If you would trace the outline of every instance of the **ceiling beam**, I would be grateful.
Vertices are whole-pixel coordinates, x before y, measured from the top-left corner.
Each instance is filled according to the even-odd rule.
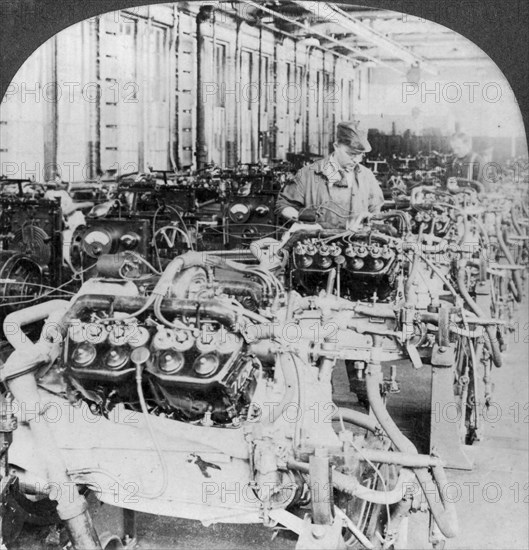
[[[331,42],[353,53],[358,57],[370,60],[376,63],[400,74],[405,74],[405,72],[390,65],[386,65],[378,58],[365,53],[362,50],[343,44],[339,41],[325,34],[315,30],[308,26],[278,12],[268,8],[251,0],[241,0],[246,4],[247,4],[273,16],[286,21],[298,27],[306,29],[307,33],[318,36],[328,42]]]
[[[423,58],[413,53],[398,43],[389,39],[384,35],[372,29],[339,8],[335,4],[323,3],[314,3],[297,0],[293,1],[304,9],[309,11],[318,17],[322,16],[352,33],[374,44],[382,50],[387,51],[407,63],[411,65],[419,63],[422,69],[430,73],[435,75],[438,71]]]
[[[354,67],[364,63],[341,54],[333,50],[333,46],[328,47],[323,43],[325,42],[322,38],[320,41],[320,46],[317,46],[318,49],[328,52],[337,57],[345,60],[353,64]],[[291,33],[278,28],[275,26],[260,22],[260,25],[270,31],[276,33],[294,40],[298,40],[302,39],[301,33],[297,34]],[[233,17],[237,17],[241,20],[247,22],[247,18],[232,11],[220,7],[216,7],[217,10]],[[353,62],[357,62],[355,66]]]
[[[477,64],[490,64],[490,59],[483,57],[452,57],[436,57],[430,58],[431,62],[437,65],[442,66],[453,64],[458,66],[467,64],[474,66]],[[396,63],[402,63],[402,60],[399,58],[384,58],[384,62],[387,64]]]
[[[335,5],[337,5],[344,11],[354,17],[360,19],[364,18],[367,19],[397,19],[404,20],[404,17],[410,18],[416,16],[410,16],[410,15],[395,11],[381,10],[361,10],[351,9],[351,6],[345,4],[341,5],[339,3]]]

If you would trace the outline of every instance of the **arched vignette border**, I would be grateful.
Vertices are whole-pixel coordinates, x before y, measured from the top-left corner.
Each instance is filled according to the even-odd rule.
[[[348,3],[396,11],[429,19],[457,32],[473,42],[483,50],[501,70],[512,88],[523,116],[527,137],[529,129],[529,2],[524,0],[429,0],[348,0]],[[163,3],[157,0],[0,0],[0,98],[4,96],[9,84],[26,59],[44,42],[62,30],[74,24],[106,12],[144,5]],[[189,0],[201,2],[205,0]]]

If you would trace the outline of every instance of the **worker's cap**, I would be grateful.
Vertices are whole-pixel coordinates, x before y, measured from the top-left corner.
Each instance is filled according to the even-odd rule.
[[[367,138],[367,132],[359,127],[359,121],[349,121],[347,122],[341,122],[337,124],[336,141],[339,143],[347,145],[354,151],[360,153],[365,153],[371,151],[371,147]]]

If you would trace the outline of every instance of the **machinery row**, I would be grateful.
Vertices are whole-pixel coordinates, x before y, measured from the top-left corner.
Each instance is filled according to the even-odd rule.
[[[62,185],[0,179],[0,313],[3,322],[1,379],[5,387],[2,411],[2,540],[10,545],[27,523],[62,523],[74,548],[107,548],[116,543],[133,546],[134,532],[109,535],[97,525],[86,502],[92,494],[103,503],[129,510],[200,520],[204,523],[262,523],[272,529],[286,528],[298,534],[298,548],[406,548],[408,515],[427,511],[431,517],[430,540],[435,549],[459,532],[454,502],[446,498],[447,468],[472,469],[462,447],[482,438],[483,412],[491,401],[518,303],[523,300],[529,251],[528,175],[505,169],[491,191],[476,181],[458,179],[456,186],[446,186],[442,158],[368,160],[381,179],[386,201],[381,215],[363,217],[352,230],[324,229],[318,222],[318,211],[305,211],[292,226],[276,217],[275,200],[279,190],[293,178],[296,166],[285,162],[275,166],[241,165],[231,171],[210,166],[195,173],[156,172],[123,176],[112,182]],[[385,406],[400,388],[395,363],[406,359],[409,371],[432,370],[432,405],[454,405],[459,413],[456,421],[432,422],[425,453],[405,436]],[[351,391],[358,398],[354,409],[335,405],[332,372],[344,361]]]

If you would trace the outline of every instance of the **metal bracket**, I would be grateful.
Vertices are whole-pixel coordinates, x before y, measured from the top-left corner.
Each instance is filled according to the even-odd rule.
[[[296,546],[296,550],[345,550],[346,546],[342,535],[343,521],[337,517],[331,525],[313,524],[309,518],[305,518]]]
[[[475,294],[478,295],[490,295],[491,291],[491,283],[490,279],[485,281],[477,282],[475,286]]]
[[[414,368],[419,369],[423,367],[423,364],[420,356],[416,346],[408,341],[406,344],[406,350]]]
[[[88,492],[87,499],[90,513],[97,533],[103,548],[113,548],[116,550],[131,550],[137,546],[136,512],[133,510],[122,508],[103,503],[98,500],[93,492]]]
[[[473,464],[465,454],[460,441],[459,427],[461,420],[461,416],[464,412],[454,398],[453,384],[454,380],[454,371],[446,365],[440,366],[434,364],[432,359],[431,413],[430,436],[430,452],[435,454],[443,460],[447,468],[467,470],[473,469]]]
[[[450,343],[444,346],[436,344],[433,345],[431,359],[431,363],[433,367],[442,367],[446,368],[455,365],[456,359],[456,343]]]
[[[334,509],[331,471],[329,459],[325,448],[317,448],[314,455],[309,458],[309,467],[312,509],[313,520],[316,524],[325,525],[329,525],[333,523]]]

